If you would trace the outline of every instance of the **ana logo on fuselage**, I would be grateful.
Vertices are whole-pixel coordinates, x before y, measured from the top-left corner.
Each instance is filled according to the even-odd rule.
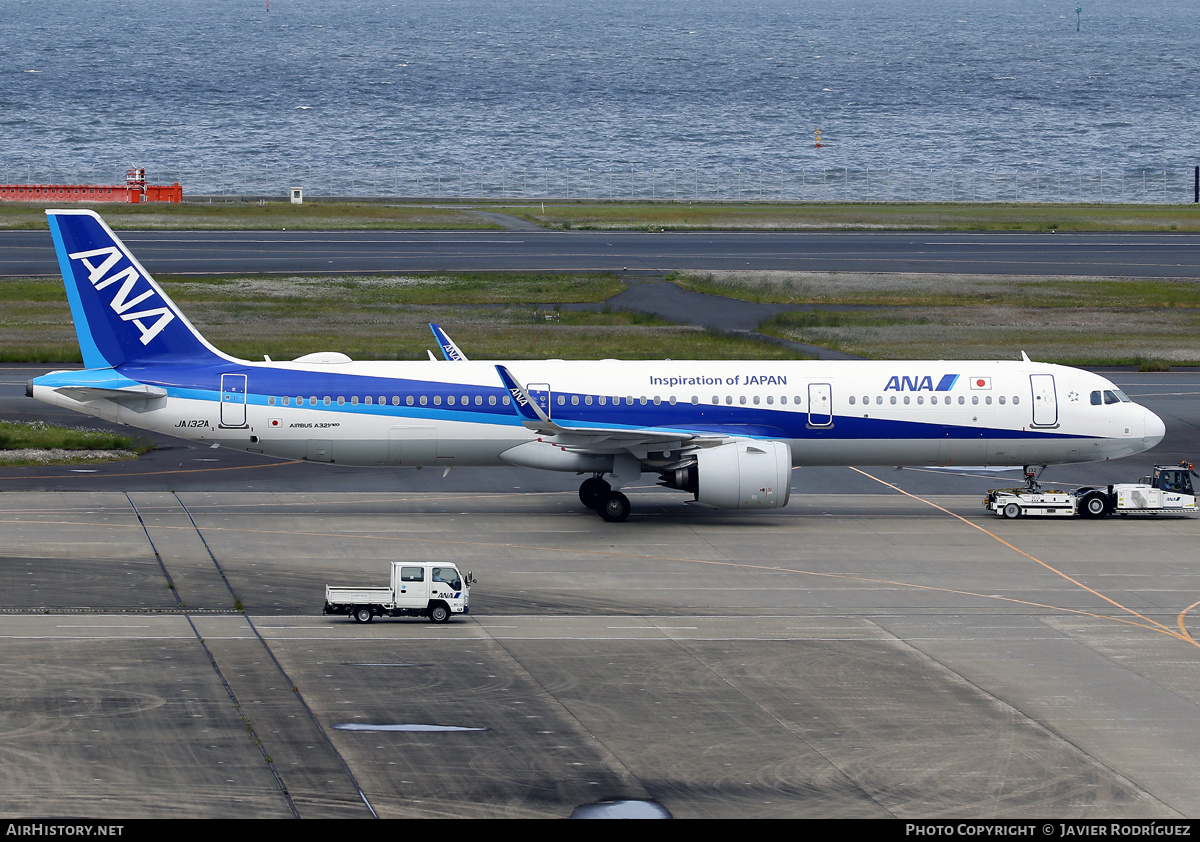
[[[930,376],[892,376],[884,387],[884,391],[950,391],[959,377],[957,374],[947,374],[942,376],[935,386]]]
[[[69,254],[71,260],[80,260],[87,269],[89,280],[95,290],[100,291],[121,282],[109,302],[110,307],[125,321],[132,322],[139,330],[141,344],[146,345],[166,327],[176,317],[167,306],[128,312],[156,294],[152,287],[134,298],[130,297],[137,282],[142,279],[132,264],[118,272],[109,273],[123,257],[122,252],[114,246],[104,248]],[[94,264],[89,258],[104,257],[101,261]]]

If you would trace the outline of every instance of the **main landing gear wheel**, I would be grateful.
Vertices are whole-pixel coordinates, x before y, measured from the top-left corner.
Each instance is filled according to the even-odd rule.
[[[582,483],[579,490],[580,500],[587,508],[598,511],[604,498],[611,490],[611,485],[600,477],[591,477]]]
[[[627,497],[619,491],[610,491],[603,499],[597,510],[602,519],[608,522],[623,522],[631,512],[631,505]]]

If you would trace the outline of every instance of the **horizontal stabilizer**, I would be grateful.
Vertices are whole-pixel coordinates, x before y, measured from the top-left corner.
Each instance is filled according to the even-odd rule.
[[[104,388],[93,386],[65,386],[57,388],[55,392],[76,401],[85,402],[100,400],[107,400],[118,402],[142,401],[153,398],[162,398],[167,396],[167,390],[157,387],[143,384],[127,388]]]

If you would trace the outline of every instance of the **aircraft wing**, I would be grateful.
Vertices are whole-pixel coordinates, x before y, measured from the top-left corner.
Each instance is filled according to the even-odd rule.
[[[553,443],[569,450],[591,453],[615,453],[631,450],[672,450],[682,448],[713,447],[727,442],[729,438],[722,435],[706,435],[676,431],[647,429],[576,427],[565,427],[551,420],[504,365],[496,365],[496,369],[505,387],[512,396],[514,407],[524,426],[543,435],[553,437]]]

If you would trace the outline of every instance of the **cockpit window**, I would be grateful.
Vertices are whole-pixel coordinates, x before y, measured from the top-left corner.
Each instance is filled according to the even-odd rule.
[[[1101,390],[1092,391],[1090,395],[1090,403],[1093,405],[1106,405],[1115,404],[1121,402],[1128,403],[1132,401],[1121,390]]]

